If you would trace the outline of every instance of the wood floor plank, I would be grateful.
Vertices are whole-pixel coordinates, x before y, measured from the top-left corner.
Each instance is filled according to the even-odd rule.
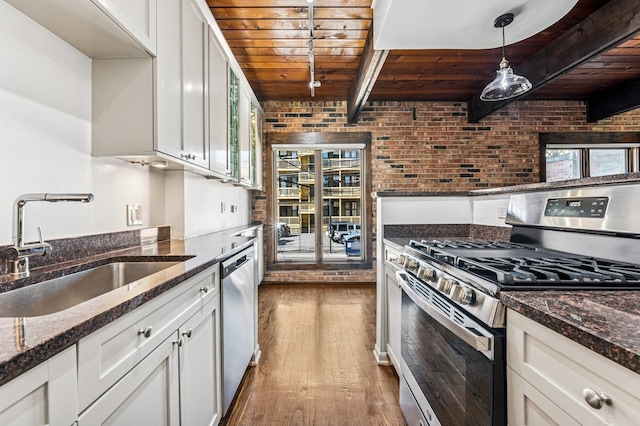
[[[262,357],[258,366],[250,368],[246,374],[234,404],[222,421],[221,425],[406,425],[398,404],[398,379],[392,367],[377,365],[372,353],[375,340],[375,285],[363,284],[347,285],[337,284],[264,284],[259,287],[259,341],[262,351]]]

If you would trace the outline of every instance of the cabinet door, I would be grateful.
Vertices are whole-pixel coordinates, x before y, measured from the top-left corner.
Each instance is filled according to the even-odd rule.
[[[181,28],[182,0],[163,0],[158,3],[158,25],[157,56],[154,60],[156,79],[157,120],[156,124],[157,130],[155,150],[179,158],[182,153],[182,101]]]
[[[209,33],[209,133],[210,161],[210,169],[221,177],[226,178],[230,177],[231,173],[230,167],[229,138],[228,130],[229,122],[228,116],[229,108],[229,101],[228,64],[226,56],[219,44],[211,27]]]
[[[220,422],[222,410],[221,390],[220,317],[220,300],[219,295],[204,306],[188,321],[179,330],[182,345],[179,352],[181,425],[216,425]]]
[[[229,67],[229,121],[229,147],[228,145],[229,154],[230,179],[236,181],[239,179],[239,125],[240,117],[239,106],[240,92],[239,79],[233,70]]]
[[[402,292],[395,275],[395,271],[391,268],[385,265],[385,285],[387,297],[387,351],[396,370],[400,374],[399,368],[400,368],[399,360],[401,356],[400,352],[401,344],[401,316]]]
[[[68,426],[76,420],[78,410],[77,399],[75,346],[72,346],[54,357],[23,374],[19,377],[0,387],[0,425],[18,425],[33,426],[37,425]]]
[[[188,162],[209,168],[207,139],[205,135],[206,110],[208,101],[206,87],[208,79],[207,72],[207,65],[208,51],[207,47],[208,37],[208,24],[194,0],[183,0],[182,5],[182,64],[183,140],[183,152],[180,157]]]
[[[572,418],[552,401],[516,373],[511,368],[507,368],[507,389],[509,390],[507,410],[508,408],[508,417],[510,425],[535,426],[577,426],[580,424]]]
[[[179,424],[179,398],[177,333],[167,339],[118,382],[103,395],[78,418],[78,426],[115,425],[151,425],[158,426]]]
[[[251,118],[251,102],[249,96],[241,86],[239,93],[239,103],[238,107],[239,111],[239,129],[238,133],[240,153],[240,180],[243,185],[251,186],[251,178],[250,174],[251,168],[250,159],[251,149],[250,144]]]
[[[259,108],[252,104],[251,107],[251,130],[250,144],[251,142],[250,164],[251,186],[256,189],[262,190],[263,187],[262,166],[263,157],[262,159],[262,114]]]

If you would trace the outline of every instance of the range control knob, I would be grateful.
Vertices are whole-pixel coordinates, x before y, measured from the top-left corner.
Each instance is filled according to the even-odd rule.
[[[466,287],[462,287],[461,289],[459,303],[462,305],[473,305],[475,302],[476,297],[475,296],[475,292],[473,289]]]
[[[405,255],[401,255],[397,258],[396,262],[398,265],[404,267],[405,265],[406,260],[406,256]]]
[[[434,269],[424,266],[420,266],[419,270],[418,271],[418,277],[426,281],[433,281],[436,275]]]
[[[407,269],[411,270],[412,272],[416,272],[418,269],[419,265],[417,260],[409,258],[405,264]]]
[[[450,294],[449,293],[454,285],[453,281],[445,277],[441,276],[437,281],[436,285],[436,289],[441,292],[446,294]]]

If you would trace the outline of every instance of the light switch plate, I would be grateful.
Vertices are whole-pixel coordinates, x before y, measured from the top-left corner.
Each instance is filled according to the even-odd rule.
[[[139,204],[128,204],[127,207],[127,225],[130,226],[142,225],[143,221],[142,220],[142,206]]]

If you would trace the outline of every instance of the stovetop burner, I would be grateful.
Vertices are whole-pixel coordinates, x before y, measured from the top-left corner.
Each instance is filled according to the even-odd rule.
[[[496,284],[502,289],[516,290],[533,289],[607,289],[640,288],[640,265],[618,262],[528,246],[510,242],[465,240],[423,241],[419,242],[411,241],[411,247],[430,258]]]

